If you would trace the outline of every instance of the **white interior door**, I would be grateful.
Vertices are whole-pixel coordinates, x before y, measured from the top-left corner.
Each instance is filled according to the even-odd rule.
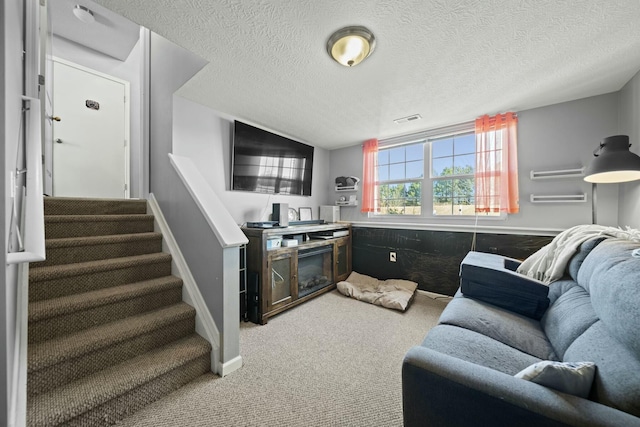
[[[80,197],[117,198],[128,197],[128,109],[126,101],[128,97],[128,83],[67,62],[54,59],[53,114],[61,119],[53,124],[53,196]]]
[[[40,97],[42,109],[42,130],[43,134],[42,139],[43,143],[42,152],[44,156],[43,161],[43,193],[46,195],[53,195],[53,157],[52,147],[53,125],[53,71],[52,48],[52,40],[53,36],[51,23],[50,2],[46,2],[40,6],[40,73],[44,75],[44,86],[41,82],[41,90]]]

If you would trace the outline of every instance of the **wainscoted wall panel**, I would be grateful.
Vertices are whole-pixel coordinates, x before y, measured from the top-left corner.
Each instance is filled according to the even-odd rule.
[[[396,278],[411,280],[418,283],[418,289],[446,295],[454,295],[459,285],[458,275],[460,262],[471,248],[473,233],[467,232],[457,232],[353,227],[353,270],[368,275],[381,279]],[[476,239],[476,251],[489,252],[520,259],[524,259],[552,240],[551,236],[515,235],[479,233]],[[397,260],[393,263],[389,259],[389,252],[396,252]]]

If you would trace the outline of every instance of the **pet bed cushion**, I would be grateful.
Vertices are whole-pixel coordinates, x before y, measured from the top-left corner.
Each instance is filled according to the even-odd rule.
[[[396,279],[379,280],[375,278],[352,271],[346,281],[342,281],[337,284],[338,291],[343,294],[358,300],[385,307],[402,311],[405,311],[414,295],[415,291],[417,287],[417,283],[408,280]]]

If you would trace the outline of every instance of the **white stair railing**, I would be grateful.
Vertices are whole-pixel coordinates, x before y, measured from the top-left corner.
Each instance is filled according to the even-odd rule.
[[[15,173],[12,177],[11,190],[13,219],[11,223],[11,229],[8,238],[17,237],[18,247],[16,251],[9,250],[6,257],[7,264],[41,261],[45,259],[44,215],[42,185],[42,167],[41,120],[40,99],[22,96],[23,101],[25,101],[27,122],[25,127],[26,133],[24,140],[25,169],[21,169],[21,165],[17,164]],[[26,173],[25,185],[17,188],[18,179],[22,173]],[[25,192],[24,197],[18,197],[17,191]],[[8,247],[11,248],[10,241]]]

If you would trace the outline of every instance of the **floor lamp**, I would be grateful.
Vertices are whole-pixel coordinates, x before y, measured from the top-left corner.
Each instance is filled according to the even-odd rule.
[[[640,180],[640,157],[630,151],[629,137],[626,135],[615,135],[603,139],[599,146],[593,153],[595,157],[585,170],[585,181],[592,183],[592,223],[597,224],[597,183],[619,183]]]

